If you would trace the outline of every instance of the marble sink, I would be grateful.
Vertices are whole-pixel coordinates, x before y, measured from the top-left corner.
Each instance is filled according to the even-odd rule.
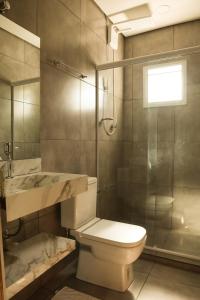
[[[6,214],[8,222],[32,213],[37,211],[68,199],[74,196],[87,190],[87,175],[64,173],[39,172],[34,174],[29,174],[13,177],[15,178],[5,179],[4,186],[6,202],[5,204],[6,208]]]

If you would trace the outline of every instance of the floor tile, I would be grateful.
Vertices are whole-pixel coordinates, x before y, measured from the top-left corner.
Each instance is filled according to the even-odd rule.
[[[103,299],[108,300],[132,300],[136,299],[140,292],[145,282],[148,275],[143,273],[135,272],[134,275],[134,280],[127,292],[122,293],[110,290],[108,290]]]
[[[150,276],[144,286],[138,298],[138,300],[199,300],[200,292],[200,288],[194,287],[192,286],[175,283],[174,282],[172,277],[167,280],[161,280],[150,275]]]
[[[43,288],[39,289],[31,298],[29,296],[29,300],[51,300],[54,295],[54,294],[50,292],[50,291]]]
[[[174,283],[179,283],[187,285],[192,285],[200,288],[200,273],[183,270],[182,269],[164,265],[162,264],[155,264],[151,272],[151,276],[159,279],[162,278],[162,280],[167,281],[170,279],[168,278],[172,278]]]
[[[65,287],[55,295],[56,296],[51,299],[54,300],[98,300],[98,299],[83,293],[81,293],[77,291],[67,287]]]
[[[123,293],[115,291],[92,284],[79,280],[75,278],[70,278],[72,279],[67,281],[67,285],[76,290],[87,294],[100,299],[107,300],[135,300],[137,297],[145,282],[148,275],[148,274],[138,272],[134,272],[134,280],[133,282],[127,291]]]
[[[154,264],[154,262],[149,260],[140,258],[139,260],[138,258],[138,260],[134,262],[133,267],[134,271],[138,272],[145,273],[149,274]]]

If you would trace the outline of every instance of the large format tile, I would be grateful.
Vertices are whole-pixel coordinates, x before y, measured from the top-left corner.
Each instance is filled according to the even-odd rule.
[[[181,24],[175,25],[174,28],[174,48],[177,49],[185,48],[199,45],[200,41],[199,31],[200,29],[200,21],[198,20],[194,21]]]
[[[107,300],[135,300],[138,296],[143,286],[147,276],[146,274],[138,272],[135,272],[134,274],[134,278],[133,282],[128,289],[128,290],[122,293],[117,292],[109,290],[106,294],[104,299]]]
[[[36,68],[40,69],[40,48],[38,48],[26,42],[24,44],[24,61],[25,63],[30,65]]]
[[[180,143],[189,142],[187,143],[194,142],[200,142],[200,138],[198,134],[196,133],[200,131],[200,120],[199,116],[200,112],[200,104],[199,106],[200,101],[198,100],[194,100],[196,101],[192,101],[185,106],[180,106],[175,109],[175,141],[176,143]]]
[[[81,143],[78,141],[56,140],[42,140],[41,143],[41,153],[43,168],[43,170],[48,171],[66,172],[71,173],[80,173],[80,167],[81,147]]]
[[[40,153],[40,142],[32,143],[34,142],[28,142],[24,143],[24,157],[20,158],[22,159],[26,159],[37,158],[41,156]]]
[[[177,186],[196,188],[199,188],[200,170],[200,160],[199,155],[200,147],[200,143],[188,142],[186,143],[181,143],[175,144],[175,148],[174,169],[174,184]]]
[[[14,132],[13,137],[15,142],[24,142],[24,107],[23,102],[17,101],[13,101],[13,107],[14,111],[13,118]]]
[[[89,176],[95,177],[97,176],[96,171],[96,142],[92,141],[82,141],[81,144],[81,151],[80,166],[80,170],[81,174],[86,174]]]
[[[133,56],[140,56],[169,51],[174,49],[173,48],[173,27],[166,27],[168,28],[164,28],[141,34],[134,36],[132,45],[133,51]]]
[[[199,273],[188,271],[181,269],[165,265],[156,263],[153,268],[151,272],[151,276],[158,278],[156,279],[161,279],[162,277],[162,280],[167,282],[169,279],[170,278],[172,279],[173,277],[173,282],[176,283],[178,283],[186,285],[192,285],[200,288],[200,273]]]
[[[40,105],[40,82],[38,81],[39,82],[30,83],[23,86],[23,96],[24,102],[33,104]]]
[[[107,51],[105,42],[94,32],[83,23],[81,25],[81,51],[80,55],[81,63],[81,69],[82,73],[88,77],[83,80],[90,83],[94,86],[96,81],[95,73],[96,69],[96,65],[98,65],[106,62],[107,56]]]
[[[9,100],[0,99],[0,108],[1,106],[0,113],[0,141],[2,142],[6,142],[10,141],[11,137],[11,101]]]
[[[138,272],[148,274],[150,273],[154,265],[154,262],[152,261],[141,258],[140,258],[134,262],[133,267],[136,272]]]
[[[60,2],[61,2],[73,13],[80,18],[81,16],[81,0],[60,0]]]
[[[200,194],[200,190],[198,187],[197,189],[191,188],[178,187],[174,187],[174,194],[173,196],[175,200],[173,204],[173,214],[172,223],[173,229],[180,229],[184,234],[184,232],[189,235],[190,234],[200,234],[200,221],[199,217],[200,205],[200,200],[199,196]],[[194,238],[194,244],[196,240]]]
[[[51,299],[54,300],[66,300],[64,299],[72,300],[76,300],[80,299],[85,300],[98,300],[98,299],[88,295],[84,293],[82,293],[76,290],[66,287],[65,287],[55,295],[56,296]]]
[[[150,276],[144,286],[138,298],[138,300],[153,300],[157,299],[168,300],[198,300],[199,298],[200,292],[200,288],[195,287],[187,285],[180,284],[178,283],[174,283],[173,278],[173,277],[168,278],[167,280],[163,280]]]
[[[81,82],[81,140],[95,140],[96,132],[96,121],[95,116],[96,106],[95,87],[82,81]]]
[[[75,16],[66,8],[63,5],[63,4],[55,0],[50,1],[46,0],[41,0],[43,1],[39,1],[38,12],[38,32],[41,38],[42,42],[41,55],[43,60],[52,59],[58,59],[71,66],[72,67],[79,69],[80,63],[80,52],[81,30],[80,20]]]
[[[115,187],[111,187],[104,190],[101,190],[98,196],[98,217],[105,219],[112,220],[116,221],[119,220],[120,214],[120,199],[118,198],[117,191]]]
[[[109,186],[115,185],[117,181],[117,168],[121,166],[120,165],[122,161],[122,155],[121,151],[122,149],[122,145],[120,142],[110,141],[106,141],[102,142],[99,142],[99,148],[101,160],[99,166],[99,183],[102,188]]]
[[[143,97],[143,65],[141,64],[133,64],[132,66],[133,72],[133,76],[132,81],[133,79],[132,86],[133,99],[142,99]]]
[[[157,133],[156,131],[158,142],[162,143],[165,142],[174,142],[175,136],[175,129],[177,130],[177,128],[175,128],[175,114],[173,107],[159,107],[157,110]]]
[[[40,106],[36,105],[28,104],[29,103],[24,103],[23,110],[24,108],[24,141],[27,142],[32,142],[39,143],[40,139]]]
[[[0,81],[0,98],[8,100],[11,99],[11,86],[8,84],[2,81]]]
[[[41,137],[47,139],[63,139],[80,140],[80,108],[80,80],[54,69],[46,65],[42,65],[42,83],[41,90],[42,94],[41,111]]]
[[[113,102],[113,107],[114,111],[113,116],[114,118],[113,125],[116,126],[114,134],[110,136],[110,140],[113,141],[122,141],[123,139],[123,101],[120,99],[116,97],[114,97]]]
[[[188,103],[192,101],[194,97],[194,99],[199,100],[200,88],[200,72],[199,68],[200,62],[200,54],[198,53],[193,53],[195,54],[191,54],[186,57],[187,63],[187,93],[188,97],[187,101]]]
[[[81,17],[83,22],[92,30],[105,42],[106,42],[106,35],[107,37],[106,30],[106,19],[104,13],[99,9],[94,1],[90,0],[81,0],[81,12],[82,16]]]
[[[124,96],[124,100],[132,100],[133,96],[133,86],[132,88],[133,80],[132,82],[133,78],[133,69],[132,65],[130,65],[125,67],[124,68],[124,80],[123,84]]]
[[[133,139],[133,110],[132,105],[133,107],[133,101],[131,100],[129,101],[124,101],[123,104],[123,140],[127,142],[131,142]]]
[[[123,292],[118,292],[111,290],[98,286],[81,281],[77,279],[71,278],[73,279],[69,280],[67,285],[76,290],[87,294],[88,295],[99,298],[99,299],[108,300],[135,300],[137,297],[146,279],[147,275],[139,272],[135,272],[134,275],[134,280],[133,282],[127,291]]]
[[[116,68],[113,70],[114,74],[114,96],[121,99],[122,100],[123,98],[123,94],[124,96],[123,91],[124,93],[123,89],[124,75],[124,71],[122,67],[118,68]]]
[[[119,41],[118,48],[115,52],[114,50],[114,61],[116,61],[123,60],[124,58],[124,53],[125,41],[125,37],[121,34],[120,33],[118,37]]]
[[[1,46],[0,50],[0,54],[11,57],[12,58],[21,62],[24,62],[24,41],[21,39],[20,39],[6,31],[2,29],[0,29],[0,42]]]
[[[130,58],[132,58],[132,48],[133,38],[135,37],[126,37],[125,42],[124,53],[124,57],[125,59]]]
[[[16,23],[30,31],[34,33],[35,34],[37,34],[37,2],[39,1],[35,0],[28,1],[26,0],[22,0],[18,1],[12,0],[10,1],[11,5],[11,9],[6,12],[6,17],[7,17]]]

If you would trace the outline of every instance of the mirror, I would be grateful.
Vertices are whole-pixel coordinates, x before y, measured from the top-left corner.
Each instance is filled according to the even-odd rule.
[[[40,157],[40,49],[25,40],[14,35],[2,28],[0,28],[0,109],[0,160],[8,160],[8,151],[13,159],[26,159]],[[17,29],[25,30],[17,25]]]

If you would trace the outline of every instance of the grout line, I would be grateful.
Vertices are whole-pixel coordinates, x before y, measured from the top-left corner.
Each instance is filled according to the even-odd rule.
[[[76,18],[80,21],[81,21],[81,12],[82,6],[80,2],[80,16],[76,15],[73,11],[73,10],[70,9],[69,6],[68,6],[60,0],[57,0],[61,5],[65,7],[65,9],[66,9]]]
[[[136,298],[136,300],[138,299],[147,281],[150,276],[152,269],[147,275],[146,279],[144,281],[144,283],[143,283],[141,288]],[[152,268],[153,270],[153,265]]]

